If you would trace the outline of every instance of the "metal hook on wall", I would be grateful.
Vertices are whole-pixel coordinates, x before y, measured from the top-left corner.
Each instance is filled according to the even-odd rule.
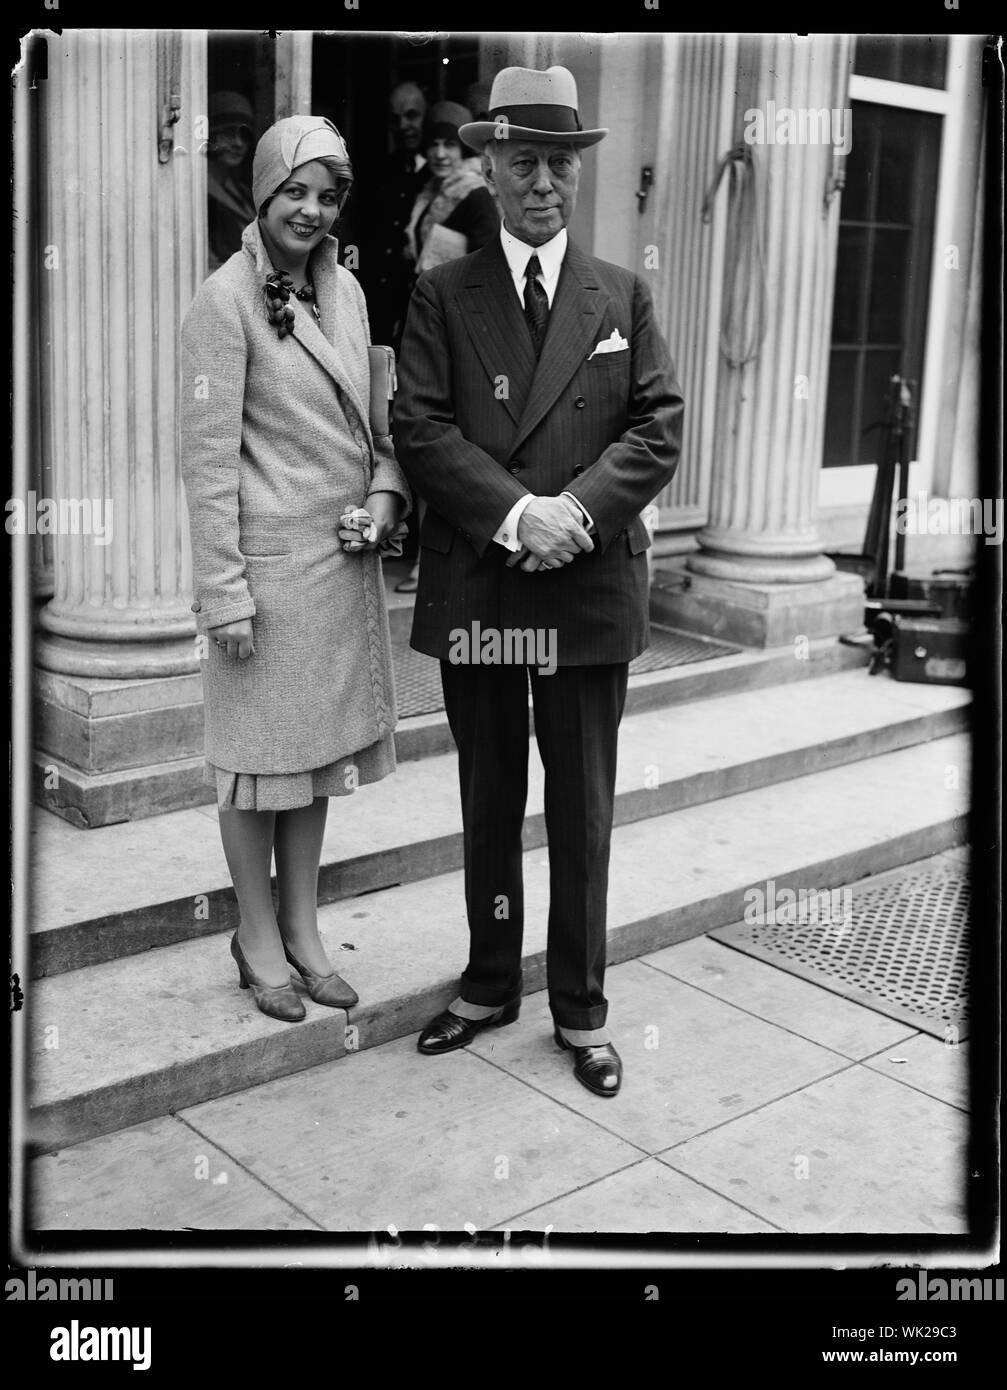
[[[158,161],[163,164],[169,162],[174,146],[173,126],[180,120],[181,104],[180,93],[171,93],[166,104],[162,105],[158,137]]]
[[[170,161],[175,145],[173,127],[179,122],[181,115],[181,35],[176,31],[161,32],[157,37],[157,66],[158,84],[157,88],[158,112],[158,160],[162,165]]]
[[[839,153],[833,153],[832,168],[827,176],[823,198],[822,216],[827,218],[833,199],[845,188],[846,155]]]

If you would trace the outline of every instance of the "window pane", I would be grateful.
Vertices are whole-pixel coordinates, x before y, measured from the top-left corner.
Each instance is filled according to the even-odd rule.
[[[856,461],[852,431],[855,413],[854,406],[854,381],[859,352],[832,350],[830,364],[823,462],[825,467],[850,465]]]
[[[870,301],[867,337],[867,343],[898,343],[902,341],[906,278],[909,267],[908,254],[909,231],[875,230],[871,270]]]
[[[863,271],[867,233],[865,228],[840,227],[838,245],[832,332],[832,341],[836,344],[854,343],[859,339],[866,285]]]
[[[947,62],[947,37],[931,35],[907,36],[889,36],[863,35],[856,38],[854,72],[858,75],[934,88],[944,88]]]
[[[872,207],[872,187],[875,169],[878,134],[875,121],[871,114],[878,109],[874,106],[857,102],[853,104],[852,127],[852,141],[849,155],[846,161],[845,180],[841,203],[841,216],[844,221],[870,219]]]
[[[912,196],[916,163],[915,148],[918,136],[916,120],[907,120],[905,111],[889,109],[883,112],[879,122],[879,166],[877,178],[877,200],[875,216],[876,221],[906,223],[912,220]]]

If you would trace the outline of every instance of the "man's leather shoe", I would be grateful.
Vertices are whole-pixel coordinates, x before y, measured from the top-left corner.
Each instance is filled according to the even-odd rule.
[[[574,1057],[574,1076],[588,1089],[601,1096],[611,1097],[618,1093],[622,1079],[622,1062],[613,1045],[607,1044],[580,1046],[569,1043],[556,1026],[554,1033],[555,1040],[560,1049],[573,1051]]]
[[[520,1010],[520,999],[487,1018],[475,1020],[461,1017],[446,1010],[440,1014],[421,1032],[417,1044],[418,1051],[428,1055],[444,1053],[464,1047],[484,1028],[492,1026],[502,1026],[513,1022],[518,1018]]]

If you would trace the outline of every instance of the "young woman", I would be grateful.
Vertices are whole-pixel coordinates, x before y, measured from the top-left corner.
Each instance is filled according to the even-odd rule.
[[[395,698],[379,548],[409,510],[409,492],[387,436],[373,436],[369,421],[368,323],[363,295],[354,276],[337,262],[338,245],[330,235],[353,179],[345,144],[333,124],[319,117],[291,117],[270,127],[255,150],[252,193],[258,217],[243,232],[242,248],[203,283],[184,321],[180,409],[183,473],[189,509],[196,621],[206,638],[203,674],[207,779],[216,785],[221,838],[241,913],[231,947],[242,987],[249,987],[261,1011],[292,1022],[306,1016],[289,974],[293,965],[316,1003],[350,1008],[358,996],[332,969],[317,931],[317,879],[328,800],[394,771]],[[364,506],[373,522],[363,535],[340,524],[343,513]],[[274,913],[269,879],[274,854],[279,902]]]

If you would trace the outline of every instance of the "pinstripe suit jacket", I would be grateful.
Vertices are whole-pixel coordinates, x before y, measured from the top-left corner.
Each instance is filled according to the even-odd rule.
[[[453,631],[482,627],[555,630],[558,665],[627,662],[646,648],[649,638],[646,550],[650,543],[639,513],[673,477],[680,450],[684,406],[666,346],[655,322],[650,291],[638,275],[585,254],[569,241],[538,362],[499,238],[487,247],[422,275],[413,293],[403,339],[394,416],[395,452],[400,465],[428,506],[421,532],[421,564],[411,646],[447,660]],[[528,573],[505,564],[509,552],[491,539],[509,510],[524,494],[557,495],[566,489],[581,501],[596,523],[595,550],[556,570]],[[616,329],[629,349],[590,356],[596,345]]]

